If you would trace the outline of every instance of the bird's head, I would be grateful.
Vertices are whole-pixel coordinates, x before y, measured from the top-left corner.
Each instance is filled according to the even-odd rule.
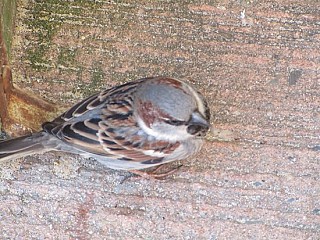
[[[203,96],[188,84],[182,81],[170,78],[162,77],[158,77],[147,80],[139,86],[135,94],[134,103],[134,113],[141,128],[150,135],[157,138],[158,140],[175,141],[182,141],[196,137],[203,137],[210,128],[210,113],[206,102]]]

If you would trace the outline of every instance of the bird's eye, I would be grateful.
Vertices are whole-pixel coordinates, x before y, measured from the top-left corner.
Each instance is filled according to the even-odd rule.
[[[170,119],[165,120],[165,122],[167,122],[165,123],[176,126],[180,126],[186,124],[186,122],[178,120]]]

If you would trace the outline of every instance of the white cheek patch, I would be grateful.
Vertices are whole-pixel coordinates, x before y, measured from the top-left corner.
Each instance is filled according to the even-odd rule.
[[[138,124],[144,132],[153,137],[159,140],[162,140],[170,142],[183,141],[193,137],[193,136],[187,133],[186,128],[174,126],[167,124],[162,126],[158,125],[159,126],[151,125],[150,129],[147,125],[146,125],[142,119],[137,116],[136,118],[138,123]]]

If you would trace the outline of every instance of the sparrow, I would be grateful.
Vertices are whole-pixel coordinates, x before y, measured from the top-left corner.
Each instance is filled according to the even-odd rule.
[[[93,158],[107,167],[113,169],[129,171],[143,169],[186,158],[199,151],[204,140],[204,136],[210,128],[210,112],[206,101],[203,96],[187,83],[183,81],[167,77],[149,77],[130,82],[104,90],[79,102],[51,122],[45,122],[42,126],[42,131],[26,136],[0,142],[0,161],[13,160],[27,155],[43,153],[49,151],[61,151],[80,155],[86,158]]]

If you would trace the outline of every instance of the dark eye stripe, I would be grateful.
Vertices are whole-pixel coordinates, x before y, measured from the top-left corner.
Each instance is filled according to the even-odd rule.
[[[174,126],[179,126],[186,125],[186,122],[185,121],[175,120],[165,120],[166,123]]]

